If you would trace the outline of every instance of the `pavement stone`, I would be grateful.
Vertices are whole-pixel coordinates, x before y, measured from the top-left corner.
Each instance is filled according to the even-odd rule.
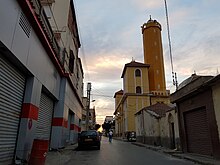
[[[46,158],[45,165],[63,165],[71,159],[71,155],[72,151],[73,151],[78,147],[78,143],[72,145],[70,145],[62,149],[51,151],[49,151]]]

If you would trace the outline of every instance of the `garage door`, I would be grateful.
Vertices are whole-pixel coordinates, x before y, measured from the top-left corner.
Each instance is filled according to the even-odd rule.
[[[23,100],[23,96],[25,87],[25,76],[21,73],[0,55],[0,164],[8,164],[12,162],[16,145],[16,141],[17,137],[20,118],[21,109]]]
[[[53,100],[44,93],[41,94],[40,102],[39,113],[38,118],[36,131],[35,138],[38,139],[46,140],[50,140],[51,126],[53,111]]]
[[[211,142],[211,138],[208,127],[208,123],[207,119],[206,110],[205,108],[202,108],[188,112],[184,114],[185,120],[185,124],[187,140],[187,146],[188,152],[201,154],[204,155],[213,155]]]

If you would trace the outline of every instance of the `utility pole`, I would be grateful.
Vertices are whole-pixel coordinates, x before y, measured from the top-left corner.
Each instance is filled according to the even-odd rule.
[[[174,73],[173,64],[173,59],[172,55],[171,42],[170,31],[169,24],[168,9],[166,0],[164,0],[165,6],[166,19],[167,27],[168,38],[169,50],[170,57],[171,63],[172,76],[173,80],[173,85],[177,86],[176,87],[176,90],[178,90],[178,86],[177,75],[175,71]]]
[[[87,104],[86,111],[86,130],[90,129],[89,128],[89,117],[90,103],[90,97],[91,87],[91,83],[89,83],[91,82],[87,83],[87,102],[86,106]]]

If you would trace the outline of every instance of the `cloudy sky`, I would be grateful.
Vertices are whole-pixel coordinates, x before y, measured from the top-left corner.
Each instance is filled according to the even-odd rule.
[[[90,105],[96,107],[97,123],[102,124],[106,115],[113,115],[114,109],[114,101],[113,97],[115,92],[122,89],[122,82],[121,75],[124,65],[132,60],[132,56],[138,62],[144,62],[143,53],[141,27],[144,23],[148,21],[150,16],[162,24],[162,37],[166,79],[167,89],[174,91],[175,87],[172,84],[171,65],[168,47],[166,20],[165,13],[164,0],[74,0],[81,43],[80,56],[82,60],[84,72],[84,83],[92,82],[91,100],[97,100]],[[220,67],[220,0],[167,0],[170,29],[174,69],[177,74],[179,83],[195,72],[199,75],[216,75]]]

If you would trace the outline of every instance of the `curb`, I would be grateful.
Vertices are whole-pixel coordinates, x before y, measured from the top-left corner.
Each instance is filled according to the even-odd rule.
[[[165,150],[164,148],[160,147],[148,146],[141,143],[138,143],[134,142],[130,144],[132,144],[140,147],[146,147],[144,148],[152,150],[154,151],[161,152],[165,154],[167,154],[180,159],[184,159],[198,164],[205,165],[216,165],[220,164],[220,162],[217,160],[205,157],[206,156],[197,156],[197,157],[193,155],[185,154],[180,151]],[[203,160],[206,159],[208,160]]]

